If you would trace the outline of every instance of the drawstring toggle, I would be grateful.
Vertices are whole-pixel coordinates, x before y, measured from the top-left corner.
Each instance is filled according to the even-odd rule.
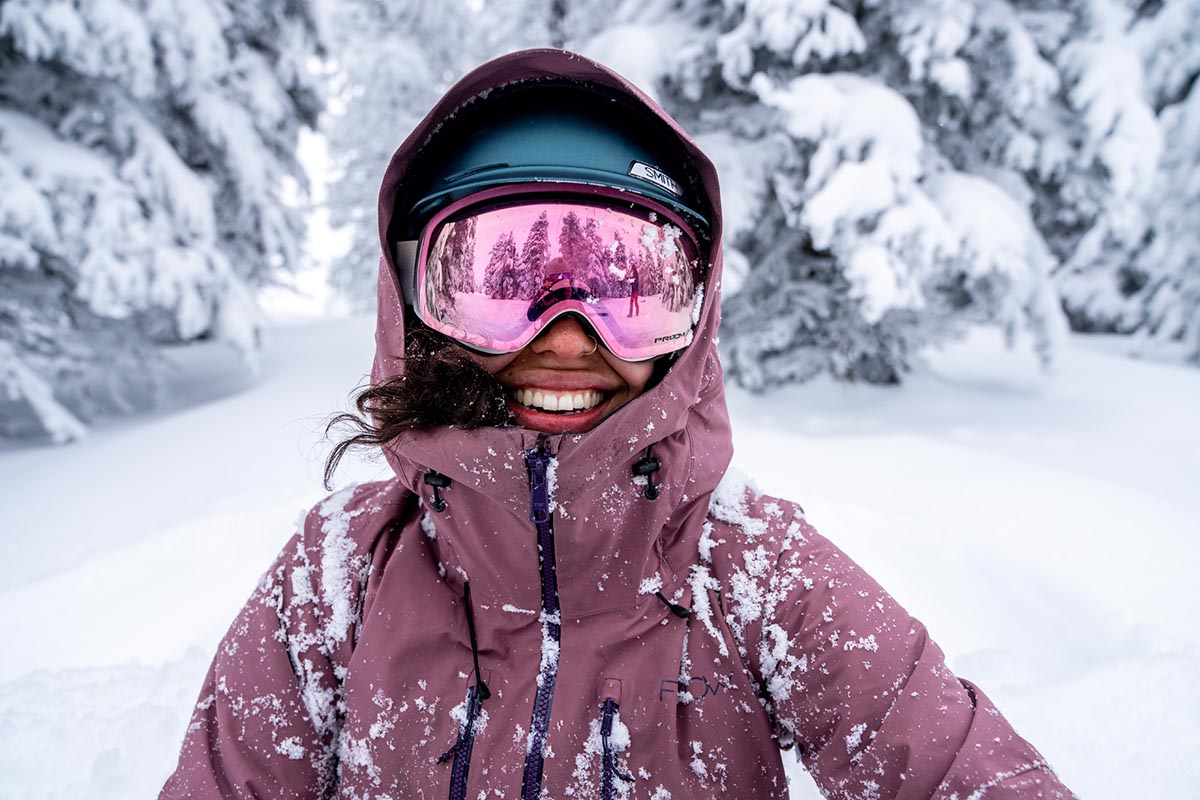
[[[424,474],[423,483],[433,488],[433,498],[431,504],[433,510],[440,513],[447,508],[447,503],[440,495],[439,490],[449,487],[451,483],[450,478],[434,470],[430,469]]]
[[[674,615],[680,618],[688,618],[691,614],[691,610],[681,605],[674,603],[664,596],[662,592],[658,591],[654,595],[667,606]]]
[[[654,500],[659,496],[659,490],[654,481],[654,476],[661,466],[660,461],[652,456],[652,446],[647,448],[647,455],[633,465],[633,475],[640,477],[645,477],[647,482],[644,495],[647,499]]]

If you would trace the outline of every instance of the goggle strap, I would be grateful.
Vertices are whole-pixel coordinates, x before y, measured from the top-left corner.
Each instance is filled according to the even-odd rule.
[[[416,269],[419,247],[419,240],[400,240],[395,243],[394,259],[403,299],[410,306],[416,307],[417,283]]]

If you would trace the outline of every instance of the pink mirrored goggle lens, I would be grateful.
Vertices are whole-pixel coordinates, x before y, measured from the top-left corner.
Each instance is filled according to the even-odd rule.
[[[702,300],[702,264],[696,240],[682,220],[667,209],[629,200],[630,195],[594,187],[573,187],[569,196],[547,197],[544,184],[535,196],[510,189],[494,190],[451,205],[432,220],[421,243],[417,268],[417,311],[427,325],[472,347],[490,353],[513,353],[530,343],[539,332],[564,313],[574,312],[586,318],[605,344],[619,359],[645,361],[689,345]]]

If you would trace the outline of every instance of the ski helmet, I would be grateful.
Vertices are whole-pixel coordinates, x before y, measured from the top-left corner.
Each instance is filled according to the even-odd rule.
[[[446,205],[479,191],[507,184],[561,182],[605,186],[651,198],[680,214],[702,238],[709,236],[711,215],[699,178],[683,153],[675,136],[660,119],[622,96],[599,87],[560,79],[518,83],[478,98],[464,106],[434,134],[416,159],[393,218],[392,240],[415,239],[431,216]]]

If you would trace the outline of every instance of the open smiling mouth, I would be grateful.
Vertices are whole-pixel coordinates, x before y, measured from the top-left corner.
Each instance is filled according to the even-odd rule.
[[[571,414],[589,411],[599,406],[605,398],[605,393],[595,390],[565,391],[560,392],[541,389],[531,389],[519,388],[510,393],[517,404],[536,411],[560,414]]]

